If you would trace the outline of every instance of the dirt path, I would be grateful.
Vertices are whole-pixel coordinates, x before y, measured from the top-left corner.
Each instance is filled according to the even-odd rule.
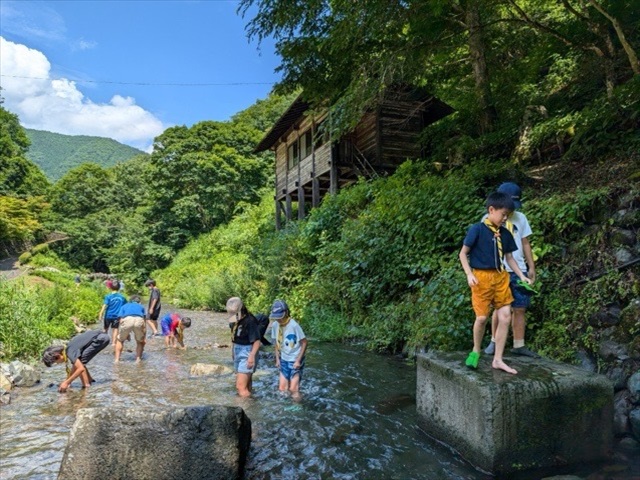
[[[14,279],[24,274],[28,270],[24,267],[20,267],[18,260],[18,257],[8,257],[8,258],[0,260],[0,276],[2,279],[9,280]]]

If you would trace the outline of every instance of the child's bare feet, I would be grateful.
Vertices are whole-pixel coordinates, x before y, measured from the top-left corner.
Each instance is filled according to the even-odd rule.
[[[494,359],[492,363],[492,368],[502,370],[508,373],[513,374],[517,374],[517,371],[514,369],[505,364],[503,361],[499,361]]]

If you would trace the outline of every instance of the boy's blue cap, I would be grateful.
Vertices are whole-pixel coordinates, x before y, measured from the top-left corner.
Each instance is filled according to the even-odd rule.
[[[505,182],[500,185],[497,190],[498,192],[510,195],[514,203],[515,208],[517,209],[522,207],[521,198],[521,188],[517,184],[510,182]]]
[[[284,318],[288,313],[289,309],[287,303],[282,300],[275,300],[272,306],[271,311],[269,317],[271,319],[278,320]]]

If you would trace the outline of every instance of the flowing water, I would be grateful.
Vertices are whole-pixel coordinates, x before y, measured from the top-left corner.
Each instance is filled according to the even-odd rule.
[[[113,364],[112,346],[108,347],[90,362],[89,368],[96,382],[90,389],[80,389],[78,380],[66,394],[57,393],[57,384],[66,376],[62,365],[43,370],[42,381],[38,386],[13,390],[11,404],[0,409],[0,479],[55,479],[61,462],[69,432],[78,409],[89,407],[142,407],[152,409],[161,407],[215,404],[241,406],[252,421],[252,442],[245,474],[246,479],[472,479],[485,480],[491,477],[478,472],[448,450],[433,443],[418,429],[415,405],[415,366],[398,358],[367,353],[357,347],[314,343],[311,338],[301,389],[303,398],[299,404],[277,391],[277,372],[273,364],[272,347],[263,350],[254,382],[254,398],[241,400],[235,393],[234,375],[194,377],[189,376],[190,365],[197,363],[214,363],[232,366],[229,348],[218,348],[231,342],[225,315],[182,311],[193,319],[192,327],[184,332],[187,350],[166,350],[160,337],[149,340],[141,363],[134,363],[134,342],[127,342],[120,364]]]

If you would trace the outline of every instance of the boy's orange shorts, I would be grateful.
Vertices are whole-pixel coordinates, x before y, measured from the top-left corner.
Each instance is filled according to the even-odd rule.
[[[477,317],[488,316],[492,306],[496,310],[507,305],[511,305],[513,298],[510,287],[510,280],[509,273],[505,271],[500,272],[496,270],[483,270],[473,269],[473,273],[478,281],[477,285],[471,287],[472,295],[472,307]]]

